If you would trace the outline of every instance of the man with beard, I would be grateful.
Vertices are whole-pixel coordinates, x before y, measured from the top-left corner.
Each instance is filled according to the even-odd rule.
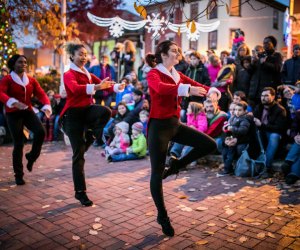
[[[205,133],[213,138],[214,138],[217,144],[218,151],[221,152],[222,150],[222,138],[221,138],[223,131],[222,129],[224,125],[224,123],[227,119],[227,114],[219,109],[217,101],[212,101],[214,100],[206,99],[208,100],[204,101],[204,106],[208,123],[208,129]]]
[[[275,155],[279,146],[280,140],[285,133],[287,124],[286,111],[282,106],[275,101],[275,91],[272,87],[267,87],[263,89],[261,96],[261,104],[258,105],[253,112],[254,116],[254,121],[260,132],[264,146],[266,150],[266,164],[268,176],[271,176],[273,171],[272,168],[272,163]]]

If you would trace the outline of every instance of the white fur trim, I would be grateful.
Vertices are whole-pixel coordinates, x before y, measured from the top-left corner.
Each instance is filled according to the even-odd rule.
[[[119,86],[122,84],[114,84],[113,88],[114,92],[119,93],[124,92],[124,89],[120,90],[119,91]]]
[[[13,98],[9,98],[6,104],[9,108],[13,108],[13,106],[12,105],[17,102],[19,102],[17,99]]]
[[[86,87],[86,91],[87,95],[91,95],[95,94],[95,84],[87,84]]]
[[[189,95],[189,88],[192,86],[189,84],[184,84],[180,83],[178,89],[178,96],[183,96],[188,97]]]
[[[24,72],[21,80],[21,78],[20,78],[18,74],[16,74],[13,70],[10,74],[14,82],[15,82],[20,85],[24,87],[29,83],[29,79],[26,73]]]
[[[50,111],[50,114],[52,114],[52,109],[50,105],[48,104],[44,105],[41,109],[41,111],[45,112],[46,110]]]
[[[213,92],[216,92],[218,97],[218,101],[221,97],[221,92],[215,87],[210,87],[207,93],[207,97],[208,96]]]
[[[83,69],[80,69],[78,66],[71,62],[70,66],[70,70],[71,69],[84,74],[87,75],[87,76],[89,80],[90,82],[91,80],[92,79],[90,74],[83,66]]]
[[[161,63],[159,64],[158,64],[155,68],[160,71],[160,72],[169,76],[173,79],[176,84],[179,84],[180,79],[180,75],[179,74],[174,67],[172,67],[171,72],[167,70],[167,68]]]

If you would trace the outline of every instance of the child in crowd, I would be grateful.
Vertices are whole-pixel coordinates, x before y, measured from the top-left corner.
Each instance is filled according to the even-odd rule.
[[[130,111],[134,109],[134,105],[135,103],[133,99],[133,97],[131,93],[126,93],[128,94],[123,95],[122,100],[122,102],[126,103],[126,105]]]
[[[127,77],[123,77],[120,82],[123,83],[125,83],[125,88],[123,92],[120,92],[116,93],[116,105],[118,105],[118,103],[122,101],[122,98],[124,95],[129,93],[130,95],[133,92],[134,88],[134,87],[131,82],[131,77],[129,76],[125,76]]]
[[[242,101],[245,101],[246,103],[246,94],[242,91],[235,91],[233,95],[233,101],[234,103],[238,103]],[[247,112],[252,112],[252,109],[250,105],[248,105],[247,108]]]
[[[236,104],[237,103],[233,102],[229,105],[229,110],[227,114],[228,114],[228,119],[234,116],[234,115]]]
[[[235,104],[234,116],[231,117],[227,124],[225,124],[223,129],[226,134],[226,137],[223,146],[222,153],[224,164],[224,169],[219,172],[217,176],[224,176],[228,175],[233,174],[233,162],[234,158],[239,157],[244,149],[246,148],[250,141],[249,135],[251,123],[252,116],[247,115],[247,103],[243,101]]]
[[[118,123],[115,126],[115,136],[111,143],[107,146],[105,148],[105,158],[109,160],[111,156],[116,155],[123,153],[125,153],[130,144],[130,139],[128,134],[129,128],[129,124],[126,122],[123,121]]]
[[[146,156],[147,148],[146,138],[142,132],[143,130],[143,125],[141,122],[137,122],[132,125],[132,134],[131,139],[132,137],[132,143],[131,147],[128,147],[125,153],[120,154],[116,155],[110,155],[108,159],[108,161],[116,162],[119,161],[132,160],[141,159],[145,157]]]
[[[139,117],[139,118],[141,122],[143,125],[143,133],[146,137],[147,131],[147,126],[149,118],[149,112],[146,110],[142,110],[141,112],[140,110]]]
[[[187,109],[187,124],[188,126],[205,133],[208,129],[208,125],[207,118],[205,113],[203,104],[201,103],[194,102],[190,102]],[[171,157],[177,158],[181,158],[188,154],[192,149],[192,147],[183,145],[175,142],[170,152]],[[191,164],[191,165],[195,165],[197,163],[196,162]]]

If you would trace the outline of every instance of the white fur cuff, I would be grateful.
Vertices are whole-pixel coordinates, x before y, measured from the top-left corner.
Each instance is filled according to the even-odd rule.
[[[178,89],[178,96],[183,96],[188,97],[189,95],[189,88],[192,86],[189,84],[184,84],[180,83]]]
[[[94,86],[95,88],[95,84],[87,84],[86,87],[86,91],[87,95],[93,95],[95,93]]]
[[[9,108],[13,108],[13,106],[11,106],[15,103],[19,101],[18,100],[14,98],[9,98],[9,99],[6,104]]]
[[[119,86],[122,84],[114,84],[113,88],[114,92],[119,93],[124,92],[124,89],[120,90],[119,91]]]

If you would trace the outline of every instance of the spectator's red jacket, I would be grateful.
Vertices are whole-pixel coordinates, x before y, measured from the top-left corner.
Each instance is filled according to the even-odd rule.
[[[209,87],[203,85],[196,82],[179,72],[174,69],[172,70],[173,76],[162,64],[158,64],[157,66],[148,73],[147,78],[151,99],[151,106],[149,118],[166,119],[175,116],[179,118],[180,114],[180,106],[181,98],[179,94],[183,96],[188,96],[189,88],[191,86],[197,86],[202,87],[208,91]]]
[[[37,81],[37,80],[29,76],[25,72],[22,80],[18,77],[16,73],[12,72],[11,74],[4,77],[0,82],[0,101],[4,103],[7,113],[12,112],[20,110],[11,106],[13,103],[18,101],[23,103],[27,105],[28,109],[32,109],[31,98],[33,95],[37,97],[40,102],[45,105],[43,108],[51,110],[50,102],[46,94]]]

